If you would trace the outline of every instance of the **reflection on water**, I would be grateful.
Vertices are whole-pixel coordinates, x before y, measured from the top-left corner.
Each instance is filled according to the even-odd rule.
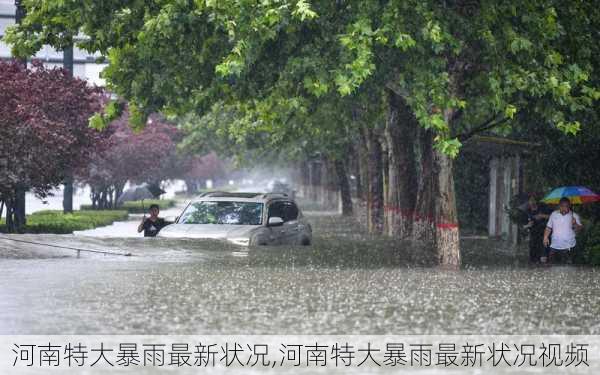
[[[216,241],[46,235],[23,235],[18,238],[84,248],[134,253],[132,257],[82,253],[78,259],[75,252],[0,240],[0,334],[22,334],[199,333],[291,334],[308,333],[316,334],[509,333],[513,334],[542,333],[600,334],[600,282],[595,269],[563,267],[531,269],[520,265],[527,256],[503,250],[498,244],[479,241],[465,242],[465,270],[446,271],[424,266],[428,261],[422,250],[407,244],[393,244],[388,240],[363,237],[351,224],[333,216],[312,216],[316,244],[310,247],[244,248]]]

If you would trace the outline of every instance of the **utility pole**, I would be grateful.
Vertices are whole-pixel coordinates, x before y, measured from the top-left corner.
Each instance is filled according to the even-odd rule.
[[[20,24],[22,20],[25,16],[25,9],[22,4],[22,1],[20,0],[16,0],[14,1],[16,10],[15,13],[15,22],[16,24]]]
[[[15,201],[14,210],[16,222],[14,223],[15,227],[19,230],[23,229],[26,223],[26,195],[27,187],[23,186],[22,184],[18,184],[16,190],[16,197]],[[25,9],[23,5],[21,0],[15,0],[15,23],[20,24],[25,16]],[[25,66],[27,64],[27,60],[23,58],[22,62]]]
[[[63,185],[63,213],[71,213],[73,210],[73,179],[72,170],[66,171],[65,179]],[[63,48],[63,66],[67,73],[69,77],[73,77],[73,45],[72,40],[68,47]]]

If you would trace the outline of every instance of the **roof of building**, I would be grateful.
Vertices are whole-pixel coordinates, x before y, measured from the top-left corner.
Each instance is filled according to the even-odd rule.
[[[464,150],[469,151],[491,156],[504,155],[529,154],[537,148],[541,147],[541,143],[537,143],[519,140],[496,136],[476,135],[464,142]]]

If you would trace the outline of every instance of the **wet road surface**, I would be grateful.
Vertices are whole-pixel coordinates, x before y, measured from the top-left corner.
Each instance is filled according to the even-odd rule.
[[[81,235],[22,235],[15,238],[91,249],[133,253],[131,257],[74,252],[0,239],[0,334],[345,334],[600,334],[600,275],[595,269],[570,267],[530,268],[522,265],[527,255],[503,249],[499,243],[480,240],[464,241],[466,267],[460,271],[449,271],[425,266],[428,260],[414,246],[366,236],[351,223],[334,215],[312,215],[315,244],[310,247],[274,247],[246,249],[214,241],[182,240],[122,237],[137,225],[139,218],[124,224],[115,224],[111,230]]]

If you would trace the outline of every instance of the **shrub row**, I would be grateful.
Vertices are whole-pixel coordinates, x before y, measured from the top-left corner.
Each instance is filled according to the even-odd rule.
[[[92,229],[101,226],[110,225],[115,221],[128,219],[128,212],[124,210],[105,210],[99,211],[95,210],[91,211],[87,210],[75,211],[73,213],[65,214],[61,211],[57,210],[43,210],[27,216],[27,222],[24,230],[27,233],[41,233],[68,234],[74,231]],[[0,232],[6,232],[6,228],[4,220],[0,220]]]

